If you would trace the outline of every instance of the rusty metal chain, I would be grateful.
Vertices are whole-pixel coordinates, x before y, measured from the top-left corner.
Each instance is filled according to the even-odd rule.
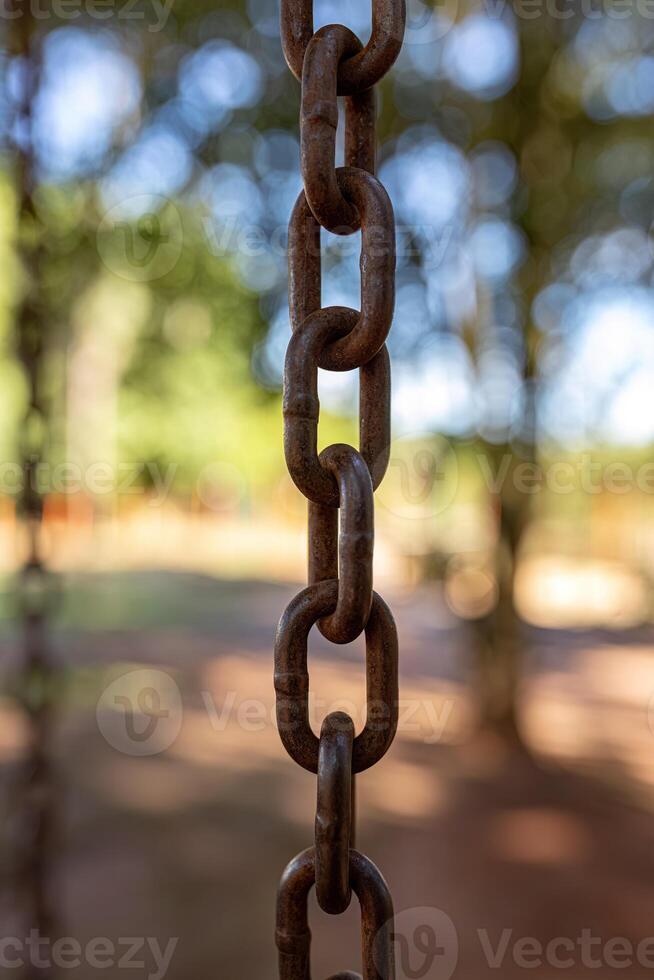
[[[374,86],[389,70],[398,56],[403,42],[406,16],[405,0],[372,0],[372,34],[369,42],[360,53],[348,57],[338,67],[338,95],[350,95],[362,92]],[[281,27],[283,48],[287,63],[297,78],[301,80],[306,49],[314,34],[312,0],[281,0]]]
[[[395,225],[391,202],[376,174],[376,84],[391,67],[401,48],[405,21],[405,0],[372,0],[372,37],[366,46],[344,25],[330,25],[313,33],[312,0],[281,0],[282,41],[288,65],[301,82],[301,165],[304,187],[294,207],[289,228],[289,304],[293,334],[286,355],[283,398],[285,459],[293,481],[308,500],[309,545],[308,586],[290,602],[279,623],[275,644],[275,679],[277,722],[282,743],[295,762],[318,776],[315,845],[292,860],[284,873],[278,895],[276,936],[280,980],[310,980],[310,938],[306,899],[314,884],[319,906],[330,915],[347,910],[354,890],[361,907],[363,980],[395,980],[392,940],[393,905],[386,883],[370,860],[355,850],[355,775],[378,763],[392,744],[398,721],[398,644],[395,623],[388,607],[373,590],[374,494],[386,471],[390,450],[390,364],[385,342],[392,323],[395,298]],[[332,712],[323,721],[319,738],[309,722],[308,635],[315,624],[329,641],[342,645],[366,634],[366,723],[357,736],[353,720],[343,712]],[[359,449],[338,443],[318,452],[318,369],[360,372]],[[321,306],[321,228],[343,236],[361,230],[361,310]],[[336,167],[338,96],[345,96],[345,167]],[[341,972],[330,980],[361,980],[359,973]]]
[[[286,868],[280,883],[277,908],[276,941],[279,952],[279,980],[310,980],[310,945],[311,935],[308,924],[307,907],[308,894],[316,879],[316,853],[311,847],[293,859]],[[351,885],[360,902],[362,926],[362,955],[364,980],[388,980],[395,977],[392,942],[393,903],[387,886],[378,870],[370,860],[352,848],[349,853],[349,877]],[[349,971],[335,974],[328,980],[361,980],[359,975]]]

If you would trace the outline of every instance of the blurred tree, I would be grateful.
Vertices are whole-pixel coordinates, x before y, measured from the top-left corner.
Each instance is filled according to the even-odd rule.
[[[491,120],[483,129],[482,138],[502,141],[510,148],[518,163],[520,182],[512,204],[513,218],[525,241],[524,258],[512,288],[517,313],[514,330],[507,341],[520,366],[519,388],[506,390],[508,424],[500,437],[483,443],[496,489],[491,503],[497,526],[493,550],[493,564],[498,593],[495,606],[474,623],[478,641],[479,669],[479,700],[482,722],[513,739],[520,739],[517,719],[518,687],[524,661],[526,640],[515,604],[515,577],[524,536],[530,522],[532,497],[516,474],[517,468],[533,473],[537,457],[537,400],[539,333],[533,319],[533,304],[550,277],[549,259],[553,246],[565,235],[566,208],[556,208],[556,189],[567,175],[571,150],[561,134],[556,113],[547,96],[547,73],[560,43],[560,22],[537,23],[525,19],[517,22],[520,47],[520,68],[516,82],[496,106]],[[473,339],[484,339],[485,325],[476,323]]]
[[[289,329],[285,295],[284,232],[298,187],[298,86],[281,61],[276,0],[232,0],[217,10],[209,0],[187,0],[130,16],[127,4],[100,22],[90,5],[80,5],[74,18],[42,18],[38,26],[43,54],[38,91],[33,91],[33,161],[20,236],[32,257],[0,297],[0,317],[7,319],[5,305],[30,292],[30,263],[38,262],[41,302],[49,323],[42,388],[56,415],[49,456],[174,467],[175,489],[188,495],[208,462],[217,462],[263,497],[281,474],[278,401],[281,363]],[[480,697],[484,721],[515,732],[515,702],[524,642],[514,603],[515,574],[535,500],[516,488],[512,471],[572,430],[551,405],[581,386],[570,366],[580,308],[607,288],[641,289],[651,307],[652,254],[648,237],[654,199],[649,121],[652,27],[649,21],[570,7],[572,18],[501,3],[428,5],[413,0],[403,55],[382,87],[379,126],[382,177],[393,195],[401,236],[396,323],[390,339],[397,377],[395,410],[412,429],[440,431],[481,449],[500,490],[484,490],[494,512],[496,536],[491,549],[498,596],[496,607],[478,620]],[[640,365],[632,351],[632,361],[589,381],[576,408],[583,436],[600,439],[600,420]],[[325,236],[325,302],[358,305],[358,256]],[[15,43],[0,64],[5,85],[0,117],[7,149],[24,154],[22,137],[8,122],[25,62]],[[324,20],[345,21],[365,37],[370,8],[332,0],[319,9]],[[344,433],[350,425],[327,394],[323,421]],[[0,374],[17,381],[5,362]]]

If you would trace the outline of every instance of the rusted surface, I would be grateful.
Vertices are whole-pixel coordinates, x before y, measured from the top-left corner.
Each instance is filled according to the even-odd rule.
[[[281,739],[289,755],[304,768],[316,774],[318,768],[319,740],[311,728],[309,720],[309,676],[307,662],[308,635],[311,628],[319,619],[335,611],[338,595],[338,580],[330,580],[306,587],[288,605],[280,621],[275,642],[275,687],[277,699],[277,722]],[[353,772],[362,772],[379,761],[391,745],[397,727],[398,707],[398,649],[397,634],[393,618],[387,606],[378,594],[374,592],[371,612],[365,629],[366,649],[366,691],[367,711],[366,724],[353,743]]]
[[[331,339],[320,352],[318,366],[326,370],[344,371],[363,366],[382,348],[390,329],[395,305],[395,275],[396,253],[395,224],[392,206],[386,191],[376,177],[361,170],[343,167],[335,170],[338,186],[347,200],[354,204],[361,219],[362,244],[360,264],[361,274],[361,310],[357,317],[355,311],[340,307],[320,308],[321,282],[320,228],[302,191],[293,211],[289,233],[289,300],[292,327],[295,331],[316,311],[328,320],[335,339]]]
[[[406,13],[405,0],[372,0],[372,31],[370,40],[363,50],[343,62],[339,68],[338,81],[338,95],[351,95],[372,88],[391,68],[401,49],[405,29]],[[281,0],[281,28],[283,49],[287,63],[295,76],[301,81],[305,52],[314,33],[312,0]]]
[[[315,850],[311,847],[292,860],[285,870],[279,886],[277,904],[276,941],[279,955],[279,980],[311,980],[310,961],[311,934],[308,923],[307,901],[309,892],[315,881]],[[361,927],[363,980],[395,980],[392,938],[393,904],[388,888],[381,874],[370,860],[355,850],[350,850],[349,870],[351,886],[359,901],[361,910]],[[361,980],[361,975],[347,971],[333,975],[329,980]]]
[[[334,336],[330,312],[321,310],[306,320],[292,337],[286,355],[283,409],[284,415],[284,448],[287,467],[296,486],[310,500],[335,507],[339,504],[338,486],[332,475],[322,466],[318,456],[318,424],[319,418],[318,373],[319,354],[327,337]],[[387,352],[384,348],[360,370],[360,418],[359,422],[360,452],[370,471],[374,490],[378,487],[387,467],[390,449],[390,366]],[[355,311],[343,311],[356,317]]]
[[[350,446],[339,444],[328,447],[319,456],[321,466],[334,476],[339,486],[340,510],[340,530],[334,523],[335,509],[327,505],[309,502],[309,584],[338,577],[339,585],[337,605],[333,614],[318,622],[319,629],[325,637],[335,643],[348,643],[355,639],[364,629],[369,617],[372,600],[374,529],[374,506],[372,482],[368,468],[362,456]],[[338,561],[334,561],[338,549]]]
[[[390,457],[391,429],[391,383],[390,360],[385,344],[374,357],[360,368],[359,433],[361,452],[368,465],[372,477],[373,489],[377,489],[386,473]]]
[[[317,789],[317,805],[315,825],[315,871],[317,900],[321,908],[330,915],[344,912],[349,905],[351,897],[349,870],[349,858],[353,818],[352,774],[352,755],[354,736],[354,725],[351,718],[343,712],[333,712],[324,719],[320,736]]]
[[[313,34],[312,4],[303,0],[282,0],[282,32],[286,59],[302,82],[301,165],[304,187],[294,207],[289,228],[289,306],[293,334],[287,351],[284,376],[284,453],[291,478],[309,501],[309,585],[290,602],[280,621],[275,642],[275,683],[278,731],[287,752],[301,766],[318,775],[315,850],[304,852],[287,867],[279,892],[277,940],[281,980],[310,980],[310,937],[305,900],[315,881],[319,905],[331,915],[347,909],[354,888],[362,908],[363,977],[368,980],[393,978],[392,907],[387,888],[373,864],[353,850],[355,837],[354,777],[380,760],[393,741],[398,721],[398,641],[392,614],[373,589],[374,493],[387,468],[390,450],[390,364],[385,342],[391,326],[395,300],[395,222],[390,198],[376,176],[376,97],[371,88],[393,63],[401,45],[405,17],[404,0],[373,0],[373,31],[367,47],[343,25],[330,25]],[[324,719],[319,740],[309,724],[308,634],[314,625],[333,643],[349,643],[366,631],[366,724],[355,738],[353,720],[339,711]],[[359,451],[348,445],[332,445],[318,454],[318,369],[360,372]],[[321,227],[344,236],[361,229],[361,310],[321,306]],[[345,167],[335,168],[339,95],[345,95]],[[330,980],[361,980],[358,974],[344,972]]]
[[[301,117],[301,168],[306,196],[313,215],[321,226],[338,234],[349,234],[360,226],[360,218],[356,207],[344,197],[336,175],[336,136],[338,124],[337,74],[339,64],[345,56],[361,50],[361,44],[353,33],[341,25],[332,25],[318,31],[309,43],[304,60]],[[376,167],[376,149],[375,126],[376,103],[374,89],[348,98],[345,103],[345,165],[374,174]]]

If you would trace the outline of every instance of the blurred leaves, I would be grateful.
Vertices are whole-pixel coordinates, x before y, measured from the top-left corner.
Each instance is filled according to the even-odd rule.
[[[288,316],[285,297],[285,222],[299,188],[298,86],[282,62],[275,0],[232,0],[218,11],[207,0],[117,6],[101,19],[93,4],[81,5],[75,16],[41,18],[32,25],[40,42],[41,78],[33,114],[33,150],[38,164],[33,220],[22,219],[19,236],[38,245],[43,315],[48,319],[51,400],[61,422],[51,450],[55,456],[81,445],[84,452],[175,463],[179,488],[189,486],[206,460],[220,459],[241,469],[258,459],[249,476],[259,487],[280,475],[278,395]],[[630,407],[615,414],[605,381],[588,375],[583,355],[588,335],[599,349],[604,335],[597,309],[610,286],[612,309],[637,309],[648,325],[653,269],[650,232],[654,196],[649,131],[652,23],[635,9],[614,18],[609,8],[591,17],[559,18],[542,6],[527,18],[517,5],[410,5],[406,44],[394,71],[380,85],[380,172],[393,197],[399,226],[398,310],[391,343],[397,377],[393,414],[403,427],[501,442],[524,438],[522,415],[531,398],[537,408],[540,441],[568,444],[625,438],[636,415],[653,419],[638,428],[639,439],[654,438],[654,412],[651,413],[646,378],[654,379],[654,354],[618,372],[621,391],[631,386]],[[4,87],[0,129],[6,154],[0,201],[2,267],[12,270],[0,288],[0,334],[7,341],[13,305],[30,285],[16,263],[11,153],[29,137],[11,124],[24,66],[9,28],[0,65]],[[326,236],[324,302],[358,305],[358,246]],[[341,379],[325,379],[323,402],[327,426],[348,427],[353,391]],[[371,11],[328,0],[316,6],[316,23],[345,20],[365,38]],[[14,367],[0,362],[12,406],[20,395]],[[572,390],[583,391],[571,418],[562,418]],[[5,446],[20,413],[3,414]],[[94,441],[111,414],[116,425],[112,438]]]

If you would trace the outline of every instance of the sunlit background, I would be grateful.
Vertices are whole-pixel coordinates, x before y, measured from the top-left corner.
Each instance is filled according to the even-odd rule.
[[[179,938],[165,975],[172,980],[274,980],[274,890],[285,861],[312,842],[316,781],[285,757],[272,721],[272,641],[278,616],[306,579],[306,503],[286,473],[281,445],[281,377],[289,336],[285,229],[299,189],[298,88],[281,55],[277,0],[142,0],[121,4],[77,0],[55,7],[14,0],[2,10],[0,133],[0,565],[2,589],[0,722],[2,936],[113,937]],[[636,943],[650,935],[654,879],[654,420],[654,9],[643,2],[409,0],[406,41],[399,60],[379,88],[379,174],[396,208],[398,260],[396,315],[389,342],[393,368],[391,464],[376,497],[376,586],[395,611],[400,633],[402,720],[389,758],[359,780],[359,843],[386,875],[398,910],[438,907],[453,921],[459,939],[457,977],[478,979],[491,971],[477,934],[576,938],[583,928]],[[126,752],[119,733],[124,713],[107,723],[107,687],[130,670],[150,687],[170,682],[178,702],[170,738],[152,755]],[[335,648],[316,636],[309,654],[316,729],[326,711],[345,703],[360,727],[364,686],[362,643]],[[357,903],[340,921],[312,908],[315,977],[358,967]],[[358,377],[320,371],[320,443],[357,440]],[[359,239],[323,235],[323,305],[359,306]],[[41,546],[48,584],[33,590],[21,569],[30,555],[26,467],[42,509]],[[370,1],[315,0],[315,24],[343,22],[365,41],[370,34]],[[26,978],[69,976],[31,964]],[[148,723],[133,682],[135,725]],[[449,980],[450,972],[402,973],[397,976]],[[34,603],[42,626],[34,668]],[[501,976],[523,975],[509,952]],[[531,971],[537,977],[560,976],[551,962]],[[125,975],[116,962],[102,970],[106,979]],[[41,338],[25,345],[25,323]],[[625,972],[646,977],[642,962]]]

